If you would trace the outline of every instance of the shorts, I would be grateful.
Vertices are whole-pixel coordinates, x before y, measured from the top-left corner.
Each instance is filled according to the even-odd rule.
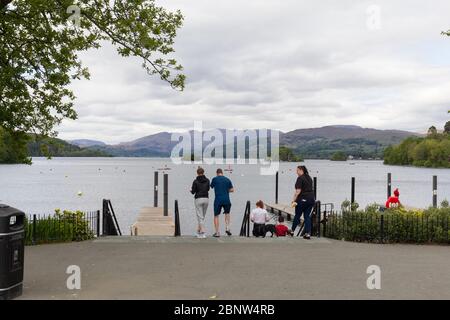
[[[224,204],[222,203],[214,203],[214,215],[217,216],[221,214],[221,211],[223,207],[224,214],[229,214],[231,209],[231,203]]]

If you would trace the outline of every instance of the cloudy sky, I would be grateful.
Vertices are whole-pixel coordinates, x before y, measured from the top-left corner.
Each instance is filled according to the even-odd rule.
[[[76,121],[65,121],[58,129],[61,137],[66,139],[87,138],[113,143],[127,141],[161,131],[181,131],[193,128],[193,120],[202,120],[205,128],[270,128],[284,131],[335,124],[350,124],[383,129],[401,129],[423,132],[432,124],[441,127],[448,118],[447,112],[450,108],[450,37],[441,36],[441,31],[450,29],[450,2],[446,0],[425,1],[421,0],[371,1],[329,0],[311,1],[289,0],[190,0],[160,0],[156,2],[171,10],[180,9],[185,16],[185,23],[179,34],[176,44],[176,57],[183,65],[188,78],[185,92],[174,91],[156,78],[151,78],[141,69],[139,60],[119,57],[111,46],[83,54],[83,61],[91,70],[92,80],[75,82],[73,88],[77,96],[76,109],[80,118]]]

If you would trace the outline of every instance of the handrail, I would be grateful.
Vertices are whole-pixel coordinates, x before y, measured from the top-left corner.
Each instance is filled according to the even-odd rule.
[[[250,237],[250,214],[251,206],[250,201],[247,201],[245,210],[242,223],[240,232],[240,236],[245,237]]]
[[[175,227],[174,236],[177,237],[181,236],[180,219],[179,213],[179,209],[178,200],[175,200],[175,208],[174,212],[175,218],[174,217],[175,223]]]
[[[116,215],[111,202],[112,201],[108,200],[108,204],[109,204],[110,211],[112,214],[112,216],[114,220],[114,222],[117,228],[119,234],[121,237],[122,233],[120,227],[117,220]]]
[[[110,200],[104,199],[103,202],[103,235],[122,235],[115,213]]]

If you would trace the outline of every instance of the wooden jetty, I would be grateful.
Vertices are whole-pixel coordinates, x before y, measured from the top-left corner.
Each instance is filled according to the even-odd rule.
[[[173,236],[175,231],[175,224],[171,214],[170,213],[166,216],[164,216],[164,209],[159,207],[143,207],[140,211],[136,221],[131,228],[131,232],[133,236],[146,236],[150,235],[157,236]]]
[[[291,205],[285,204],[274,204],[268,203],[270,204],[265,204],[267,211],[274,214],[282,215],[286,216],[286,217],[288,221],[292,220],[295,215],[295,207],[294,209]]]

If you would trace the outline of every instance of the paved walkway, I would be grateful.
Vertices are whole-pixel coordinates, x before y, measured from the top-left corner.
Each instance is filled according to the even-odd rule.
[[[237,237],[214,239],[205,239],[161,237],[108,238],[87,242],[27,247],[24,292],[23,299],[277,299],[438,299],[450,299],[450,248],[441,246],[381,245],[362,244],[320,239],[309,241],[296,238],[250,239]],[[70,291],[66,288],[66,268],[70,265],[79,265],[82,272],[82,290]],[[381,266],[382,290],[368,290],[366,286],[367,275],[366,270],[369,265]]]

